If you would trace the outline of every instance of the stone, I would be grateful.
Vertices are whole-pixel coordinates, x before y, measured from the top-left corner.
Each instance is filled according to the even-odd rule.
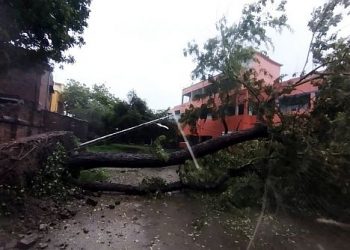
[[[63,243],[59,245],[59,248],[61,249],[65,249],[69,246],[68,245],[67,243]]]
[[[96,200],[89,198],[86,200],[86,204],[92,206],[96,206],[98,203]]]
[[[38,246],[39,249],[44,249],[48,247],[48,244],[46,243],[39,243]]]
[[[68,208],[66,209],[68,213],[72,216],[75,216],[76,215],[78,211],[70,208]]]
[[[19,241],[17,245],[20,249],[27,249],[31,247],[36,243],[39,238],[37,234],[30,234],[32,235],[28,235]]]
[[[86,235],[89,231],[89,230],[85,228],[83,228],[83,231]]]
[[[115,205],[120,205],[121,203],[121,201],[120,200],[116,200],[115,203]]]
[[[100,192],[92,192],[91,195],[95,197],[101,197],[102,193]]]
[[[60,219],[65,220],[70,218],[72,216],[66,211],[61,211],[59,214]]]
[[[107,206],[109,207],[107,208],[111,209],[115,209],[115,205],[111,204]]]
[[[39,230],[42,231],[46,231],[48,228],[48,224],[40,224],[39,226]]]

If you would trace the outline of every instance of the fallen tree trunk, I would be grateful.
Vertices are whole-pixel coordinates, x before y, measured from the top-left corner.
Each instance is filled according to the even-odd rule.
[[[169,154],[168,160],[161,159],[154,155],[146,154],[113,153],[97,153],[85,152],[72,156],[67,163],[69,169],[73,172],[89,169],[105,167],[126,168],[157,168],[180,164],[191,158],[190,152],[186,148]],[[264,137],[268,135],[266,126],[258,125],[253,128],[248,130],[240,131],[236,133],[226,135],[206,141],[191,147],[195,156],[200,157],[216,152],[222,149],[235,144]]]
[[[88,183],[86,182],[81,182],[75,179],[71,178],[70,182],[86,190],[93,191],[101,191],[118,192],[126,194],[135,195],[143,195],[148,193],[165,192],[170,192],[182,190],[208,191],[213,190],[223,190],[230,178],[244,176],[249,173],[256,173],[263,178],[264,174],[256,168],[253,163],[249,163],[239,168],[228,170],[227,173],[214,182],[210,183],[184,183],[180,181],[175,182],[155,187],[154,186],[150,187],[141,185],[137,186],[129,185],[125,184],[93,182]]]

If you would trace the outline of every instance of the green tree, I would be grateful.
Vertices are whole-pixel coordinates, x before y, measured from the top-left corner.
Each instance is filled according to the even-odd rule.
[[[90,99],[90,94],[91,96],[90,89],[86,85],[72,79],[70,79],[65,87],[63,94],[64,107],[66,112],[74,116],[77,114],[76,110],[85,108],[88,104]]]
[[[206,41],[201,50],[196,42],[189,43],[187,49],[184,50],[184,56],[192,56],[196,66],[192,73],[193,78],[207,79],[212,83],[204,94],[197,96],[197,99],[202,98],[207,98],[207,102],[199,108],[194,108],[199,115],[196,117],[203,118],[210,111],[213,115],[220,118],[224,127],[225,133],[229,132],[225,117],[235,105],[233,97],[237,94],[237,91],[242,85],[247,88],[252,96],[259,102],[259,89],[264,81],[257,78],[258,72],[251,68],[244,66],[254,59],[254,54],[257,52],[265,53],[265,50],[273,46],[272,40],[267,34],[270,29],[280,31],[284,28],[288,27],[285,12],[285,7],[286,1],[280,1],[278,4],[273,1],[260,0],[255,3],[249,4],[244,7],[240,21],[236,24],[228,25],[227,20],[224,18],[219,21],[216,26],[218,35]],[[220,99],[220,104],[217,104],[214,99],[217,95]],[[186,123],[186,118],[191,116],[184,116],[181,121]]]
[[[76,45],[80,46],[84,44],[84,40],[82,34],[87,25],[87,19],[89,16],[89,7],[91,0],[71,0],[67,1],[57,0],[0,0],[0,68],[5,68],[30,64],[34,62],[41,64],[46,64],[52,62],[73,62],[74,58],[65,54],[66,50]]]
[[[109,126],[108,122],[113,114],[113,108],[119,101],[114,95],[110,93],[108,88],[103,84],[95,84],[90,88],[83,84],[74,80],[69,80],[68,84],[67,84],[63,93],[63,99],[65,110],[68,114],[73,116],[73,117],[89,121],[89,128],[90,136],[93,137],[96,135],[101,135],[105,134],[108,130],[110,125]]]

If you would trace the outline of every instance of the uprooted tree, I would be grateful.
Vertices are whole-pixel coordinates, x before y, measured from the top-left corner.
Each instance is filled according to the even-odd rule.
[[[197,158],[232,145],[264,137],[264,139],[254,144],[230,149],[228,154],[218,162],[210,156],[205,157],[200,162],[200,170],[188,161],[181,171],[182,182],[162,186],[158,188],[163,191],[185,188],[207,189],[220,186],[227,178],[252,173],[256,174],[262,179],[264,184],[254,186],[273,200],[276,205],[282,204],[303,209],[315,206],[314,201],[320,202],[322,209],[334,215],[345,209],[350,193],[349,184],[350,174],[348,166],[350,159],[349,151],[350,129],[348,125],[350,121],[350,73],[349,38],[339,37],[332,27],[337,27],[342,20],[342,13],[335,13],[339,6],[346,10],[349,6],[349,1],[331,0],[313,11],[311,20],[308,25],[313,34],[306,62],[312,57],[314,69],[307,73],[302,69],[298,80],[282,90],[276,90],[270,87],[264,87],[260,79],[255,78],[256,72],[244,69],[242,65],[251,59],[254,51],[261,51],[261,46],[271,41],[266,34],[266,27],[286,27],[286,16],[282,14],[275,19],[266,11],[274,1],[262,1],[249,5],[244,9],[241,21],[236,25],[228,26],[224,20],[218,24],[219,36],[208,40],[202,52],[197,45],[190,45],[187,52],[194,56],[198,65],[194,71],[195,76],[209,78],[215,73],[224,73],[222,78],[210,78],[216,87],[215,94],[223,97],[222,108],[215,107],[218,112],[230,103],[226,102],[235,88],[242,86],[248,89],[251,98],[256,100],[259,120],[268,128],[264,131],[257,127],[249,131],[243,131],[232,135],[228,135],[194,146],[194,152]],[[171,154],[167,162],[150,155],[137,155],[90,153],[81,153],[71,158],[69,165],[71,169],[84,169],[104,167],[138,167],[163,166],[184,162],[191,155],[185,150]],[[314,109],[308,113],[298,114],[283,114],[274,100],[293,90],[296,86],[312,80],[319,85],[319,91],[315,101]],[[122,191],[132,193],[142,193],[146,190],[141,188],[116,184],[94,184],[82,184],[88,189]],[[224,170],[214,174],[213,180],[207,180],[217,169],[219,165]],[[283,12],[285,0],[276,9]],[[281,122],[277,125],[272,122],[278,116]],[[265,98],[260,98],[260,93],[264,93]],[[223,179],[217,176],[224,173]]]

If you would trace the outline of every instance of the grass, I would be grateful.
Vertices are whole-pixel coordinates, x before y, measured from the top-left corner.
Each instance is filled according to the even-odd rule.
[[[106,144],[102,145],[91,146],[86,149],[90,152],[118,152],[137,153],[151,153],[151,147],[149,146],[140,145],[120,144]]]
[[[110,152],[119,153],[123,152],[128,153],[151,153],[151,147],[149,146],[140,145],[120,144],[105,144],[101,145],[97,145],[88,147],[87,150],[90,152]],[[103,169],[93,169],[89,170],[85,170],[80,172],[80,175],[79,180],[83,182],[102,182],[108,180],[110,176],[109,175],[107,171]]]
[[[100,182],[105,181],[109,178],[109,174],[104,170],[100,169],[94,169],[90,170],[84,170],[80,172],[80,175],[79,180],[83,182]]]

